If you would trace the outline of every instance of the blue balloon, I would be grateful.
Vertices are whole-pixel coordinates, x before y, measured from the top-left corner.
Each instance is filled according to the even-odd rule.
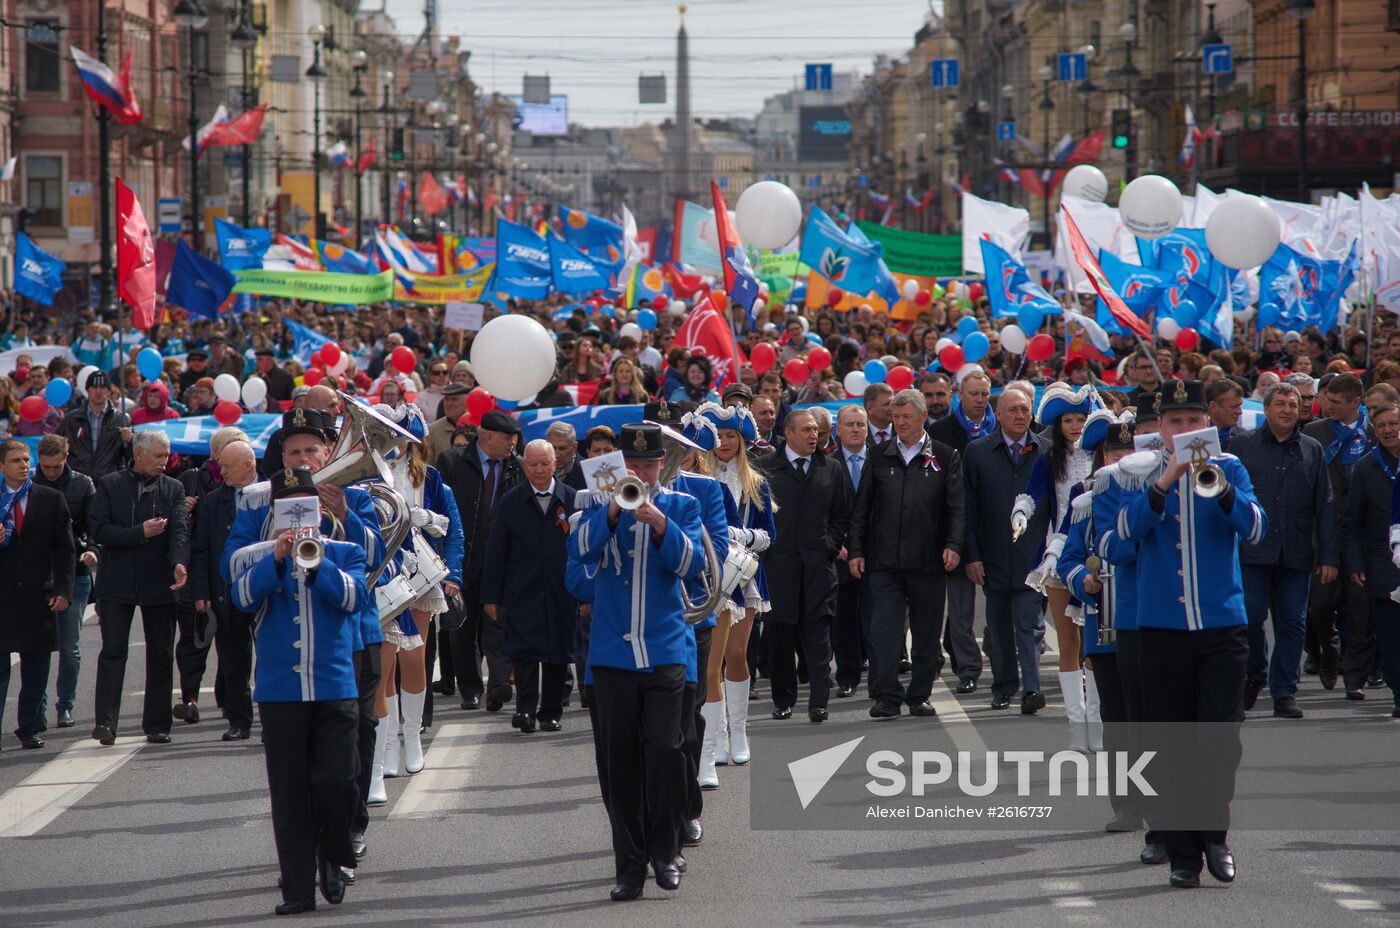
[[[821,346],[824,344],[820,335],[814,332],[808,332],[805,338],[807,342],[817,346]]]
[[[496,400],[497,406],[503,410],[510,410],[514,409],[519,405],[518,401],[510,401],[498,398]]]
[[[1036,333],[1043,323],[1044,319],[1044,314],[1038,307],[1029,304],[1021,306],[1017,314],[1018,326],[1030,336]]]
[[[162,371],[162,359],[158,350],[148,346],[139,352],[136,359],[136,364],[139,372],[146,381],[154,381],[159,377]]]
[[[1192,300],[1182,300],[1172,312],[1172,317],[1183,327],[1194,326],[1200,314],[1197,306]]]
[[[863,372],[868,383],[881,383],[885,381],[887,376],[887,369],[885,364],[881,361],[877,359],[872,359],[864,365]]]
[[[636,321],[638,326],[645,331],[650,331],[654,329],[657,324],[657,314],[652,310],[648,308],[639,310]]]
[[[1258,318],[1258,327],[1261,328],[1275,324],[1281,315],[1281,309],[1277,303],[1270,302],[1259,305]]]
[[[67,403],[72,396],[73,388],[71,383],[63,378],[57,378],[50,381],[45,390],[45,398],[51,406],[61,407]]]
[[[610,318],[615,318],[615,308],[610,304],[603,304],[598,310],[600,314]],[[645,328],[645,325],[640,327]]]
[[[961,346],[964,354],[965,362],[976,362],[985,357],[989,349],[989,340],[986,334],[979,331],[966,336]]]
[[[979,329],[979,322],[975,316],[965,315],[957,322],[956,331],[965,338]]]
[[[927,368],[927,373],[936,373],[940,368],[940,361],[936,358],[934,358],[929,361]]]

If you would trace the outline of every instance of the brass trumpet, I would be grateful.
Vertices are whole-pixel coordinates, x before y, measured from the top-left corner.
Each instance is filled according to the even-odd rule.
[[[1223,470],[1217,465],[1205,462],[1192,466],[1190,473],[1190,481],[1192,492],[1201,499],[1212,499],[1221,495],[1229,485]]]
[[[613,491],[613,496],[620,509],[627,511],[634,511],[640,508],[648,499],[648,493],[646,485],[637,477],[629,475],[618,481]]]
[[[293,547],[293,553],[295,566],[304,571],[314,570],[320,567],[324,556],[324,546],[316,529],[311,527],[306,527],[298,530]]]

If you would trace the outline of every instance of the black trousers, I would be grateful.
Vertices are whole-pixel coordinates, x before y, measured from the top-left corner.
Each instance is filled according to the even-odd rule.
[[[857,580],[853,578],[838,584],[836,612],[832,624],[832,639],[835,662],[835,679],[838,686],[854,689],[859,686],[862,675],[862,663],[870,657],[871,647],[870,636],[872,601],[869,591],[868,576]],[[847,569],[844,563],[838,563],[838,571]]]
[[[380,685],[382,672],[381,644],[370,644],[353,656],[357,677],[357,723],[355,732],[356,772],[355,780],[356,788],[351,808],[350,826],[351,832],[363,834],[369,826],[367,799],[373,764],[378,722],[375,706],[377,691]]]
[[[142,727],[145,734],[168,733],[172,725],[173,652],[176,623],[176,604],[141,605],[145,648],[145,693],[143,706]],[[99,607],[102,644],[98,659],[94,713],[96,723],[117,731],[131,629],[136,605],[100,600]]]
[[[516,692],[516,712],[534,717],[558,721],[562,717],[564,685],[569,669],[568,663],[546,663],[518,660],[513,662]]]
[[[207,627],[210,616],[197,612],[192,605],[182,603],[177,606],[176,617],[179,635],[174,654],[180,678],[180,686],[183,702],[198,702],[201,685],[207,666],[208,657],[214,636]]]
[[[1321,671],[1342,673],[1346,687],[1364,687],[1367,677],[1377,668],[1377,644],[1369,607],[1371,603],[1364,590],[1343,574],[1332,582],[1321,585],[1314,577],[1311,583],[1308,613],[1308,637],[1317,649],[1315,653]],[[1344,651],[1338,656],[1338,622],[1346,622]]]
[[[452,663],[459,693],[464,699],[470,696],[482,696],[487,689],[508,684],[512,661],[502,654],[503,625],[486,620],[480,601],[481,588],[479,580],[462,588],[467,614],[466,622],[451,633]],[[483,681],[480,665],[484,656],[487,667],[487,678]]]
[[[1379,665],[1385,681],[1396,701],[1396,706],[1400,708],[1400,605],[1387,598],[1385,599],[1372,599],[1370,603],[1370,614],[1378,646]]]
[[[1140,649],[1138,657],[1144,715],[1146,723],[1242,723],[1244,719],[1243,692],[1249,649],[1246,625],[1193,631],[1151,628],[1138,629]],[[1206,830],[1170,830],[1161,832],[1173,869],[1185,869],[1200,873],[1207,844],[1225,843],[1235,776],[1242,752],[1237,730],[1225,756],[1221,756],[1219,739],[1212,739],[1214,760],[1210,773],[1222,778],[1197,789],[1191,785],[1201,774],[1179,776],[1172,771],[1192,761],[1177,750],[1166,757],[1166,776],[1158,789],[1169,806],[1180,808],[1188,803],[1180,793],[1183,788],[1194,792],[1189,801],[1197,805],[1200,816],[1225,826]]]
[[[436,676],[440,681],[451,681],[455,687],[456,679],[452,657],[451,632],[441,626],[441,622],[437,624],[435,639],[429,654],[436,655],[438,672]],[[430,655],[427,668],[430,680],[432,679],[434,666]]]
[[[685,685],[685,665],[673,664],[654,667],[650,673],[602,667],[593,668],[597,748],[600,764],[600,781],[605,791],[605,803],[610,817],[617,882],[635,886],[644,883],[647,861],[668,863],[676,857],[686,802],[686,761],[681,745],[682,713]]]
[[[795,624],[767,621],[768,664],[774,708],[793,708],[798,699],[798,675],[795,661],[796,651],[800,647],[805,657],[808,679],[808,709],[827,708],[831,683],[832,648],[830,635],[831,614],[808,615],[804,610],[799,612],[799,621]],[[799,606],[805,605],[805,595],[799,594]]]
[[[916,705],[929,699],[941,659],[940,645],[945,597],[945,575],[917,571],[875,570],[870,573],[870,586],[873,599],[872,626],[873,649],[871,664],[872,698],[877,702]],[[910,655],[912,670],[907,691],[899,678],[900,651],[904,641],[906,609],[911,642]]]
[[[1141,675],[1139,665],[1139,657],[1141,649],[1139,634],[1136,629],[1118,629],[1114,665],[1122,695],[1124,724],[1130,750],[1138,747],[1142,737],[1143,705]],[[1144,836],[1144,844],[1157,844],[1163,841],[1161,834],[1149,827]],[[1150,822],[1147,802],[1138,801],[1137,812]],[[1097,681],[1100,655],[1093,655],[1093,664]],[[1107,724],[1105,730],[1105,739],[1110,738]]]
[[[705,732],[705,722],[700,710],[708,699],[707,669],[711,646],[713,627],[695,627],[697,646],[697,683],[686,685],[688,710],[683,706],[683,717],[690,719],[690,726],[683,725],[683,740],[687,763],[687,798],[685,819],[692,820],[701,818],[703,811],[703,793],[699,786],[698,775],[701,747]]]
[[[426,629],[420,629],[425,645],[425,672],[426,684],[424,694],[424,707],[422,719],[424,727],[431,728],[434,716],[434,703],[433,676],[438,640],[438,629],[436,616],[429,616]],[[397,686],[396,680],[396,692],[402,692]]]
[[[230,725],[245,729],[251,728],[253,720],[253,709],[250,683],[252,667],[252,616],[230,608],[228,620],[220,624],[215,636],[214,644],[218,661],[218,673],[224,696],[223,705]]]
[[[281,876],[283,901],[293,902],[315,897],[318,855],[332,864],[354,869],[356,863],[350,838],[350,812],[356,793],[356,731],[358,710],[356,700],[292,703],[262,702],[258,707],[262,726],[275,840]]]

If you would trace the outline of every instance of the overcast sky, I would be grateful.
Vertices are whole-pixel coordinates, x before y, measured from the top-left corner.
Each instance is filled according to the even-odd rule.
[[[568,95],[570,121],[586,125],[630,125],[662,119],[674,112],[675,36],[679,21],[676,3],[659,0],[438,0],[439,34],[460,36],[472,54],[471,73],[484,89],[519,95],[522,75],[549,73],[552,93]],[[902,54],[911,47],[913,35],[928,15],[928,0],[688,0],[686,19],[691,51],[692,111],[697,117],[755,115],[766,97],[799,85],[806,62],[831,62],[837,71],[868,71],[875,53]],[[401,34],[417,35],[423,27],[422,0],[385,0]],[[637,103],[637,76],[664,72],[667,77],[668,104],[642,106]]]

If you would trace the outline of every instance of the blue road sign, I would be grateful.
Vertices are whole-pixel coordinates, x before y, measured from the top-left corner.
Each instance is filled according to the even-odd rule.
[[[1087,55],[1083,53],[1060,53],[1058,57],[1058,80],[1063,82],[1072,81],[1084,81],[1087,77]]]
[[[1016,138],[1016,124],[1014,120],[1011,121],[1002,121],[997,124],[997,140],[1000,142],[1014,142]]]
[[[957,88],[960,82],[959,67],[959,60],[954,58],[934,59],[930,63],[931,86],[935,88]]]
[[[1202,50],[1202,73],[1207,74],[1226,74],[1233,72],[1232,51],[1232,46],[1228,43],[1205,45]]]
[[[832,75],[833,65],[829,63],[805,64],[805,90],[809,91],[832,90]]]

